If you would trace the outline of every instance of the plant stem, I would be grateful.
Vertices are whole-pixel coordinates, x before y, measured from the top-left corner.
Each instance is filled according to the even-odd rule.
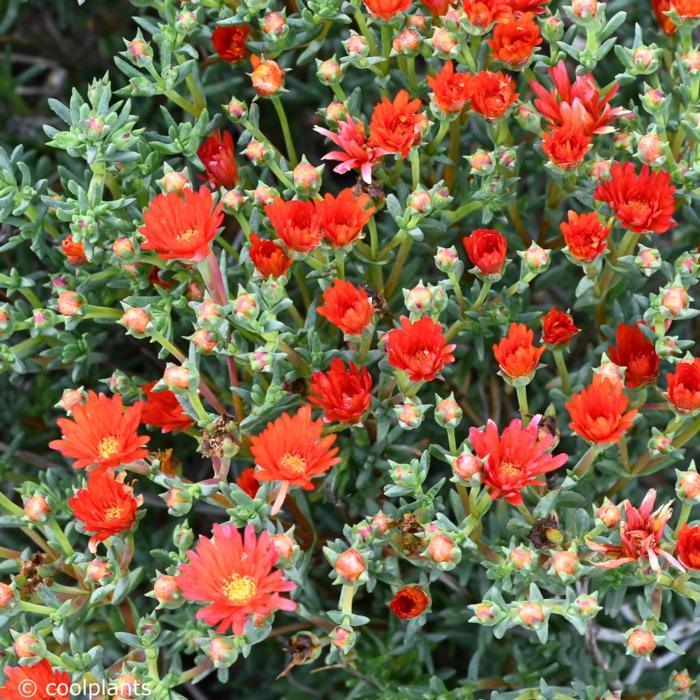
[[[570,393],[570,379],[562,349],[553,349],[553,354],[555,362],[561,382],[561,389],[564,394],[568,396]]]
[[[477,311],[483,304],[486,300],[492,284],[493,283],[487,280],[482,283],[482,286],[478,296],[469,309],[472,311]]]
[[[523,425],[527,425],[528,421],[529,411],[527,396],[526,385],[522,385],[518,384],[516,387],[516,392]]]
[[[580,459],[573,469],[573,473],[580,479],[584,477],[593,463],[600,451],[600,447],[597,445],[591,445]]]
[[[283,133],[287,155],[292,167],[296,167],[298,161],[289,125],[284,107],[278,95],[274,95],[271,99],[277,113]]]

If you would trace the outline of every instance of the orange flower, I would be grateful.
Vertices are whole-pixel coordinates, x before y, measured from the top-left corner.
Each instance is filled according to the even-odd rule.
[[[533,12],[536,14],[540,14],[544,12],[550,0],[505,0],[505,4],[517,15],[524,12]]]
[[[163,259],[177,259],[198,262],[202,261],[210,252],[210,243],[216,235],[223,219],[222,204],[213,205],[212,192],[206,187],[202,187],[197,192],[185,188],[181,195],[173,192],[156,196],[144,213],[144,225],[138,230],[147,240],[141,245],[144,250],[154,250]]]
[[[607,240],[611,230],[601,224],[597,213],[593,212],[581,214],[568,210],[568,222],[561,222],[560,228],[564,236],[571,257],[580,262],[591,262],[604,253],[607,248]]]
[[[155,381],[140,386],[147,400],[142,405],[141,419],[144,424],[161,428],[163,433],[185,430],[194,424],[193,420],[186,414],[176,396],[173,392],[166,389],[156,392],[152,391],[156,383]]]
[[[676,548],[676,553],[681,563],[688,568],[696,570],[700,568],[700,527],[695,526],[693,527],[684,524],[678,533],[678,538]]]
[[[374,108],[371,120],[369,144],[379,148],[386,152],[398,154],[404,158],[408,155],[410,150],[421,141],[422,131],[426,124],[426,116],[420,111],[421,103],[420,99],[409,100],[408,91],[400,90],[392,103],[387,97]]]
[[[451,0],[421,0],[422,4],[433,16],[438,17],[444,16],[451,7]]]
[[[658,23],[663,31],[670,36],[676,32],[677,28],[672,19],[668,15],[664,14],[671,9],[671,0],[651,0],[652,8]]]
[[[366,7],[377,17],[386,21],[390,20],[398,14],[406,11],[411,6],[411,0],[364,0]]]
[[[277,94],[281,90],[284,85],[285,73],[276,61],[270,60],[262,60],[258,57],[252,54],[251,63],[253,70],[251,77],[252,85],[258,96],[267,97]]]
[[[84,243],[82,241],[76,242],[71,234],[67,235],[61,242],[61,248],[68,262],[73,266],[77,266],[87,261],[85,253]]]
[[[542,145],[543,150],[551,162],[563,170],[569,170],[578,166],[583,160],[591,145],[591,136],[587,134],[578,126],[568,124],[544,133]]]
[[[355,197],[351,188],[346,188],[336,197],[327,192],[322,200],[315,200],[322,234],[334,247],[343,247],[351,244],[359,237],[363,228],[375,213],[375,208],[368,206],[372,200],[365,193]]]
[[[675,372],[667,374],[668,389],[667,398],[677,412],[682,413],[691,413],[700,409],[700,357],[678,363]]]
[[[347,281],[335,279],[332,285],[325,290],[323,294],[324,306],[317,307],[317,312],[346,333],[350,335],[360,335],[371,321],[374,311],[373,307],[365,290]]]
[[[394,614],[401,619],[412,619],[422,614],[428,605],[430,601],[424,590],[419,586],[407,586],[396,592],[392,598],[389,607]]]
[[[251,467],[243,469],[235,481],[236,485],[252,498],[255,498],[260,485],[256,476],[256,472],[254,468]]]
[[[534,14],[529,12],[517,17],[511,15],[499,20],[493,32],[493,38],[488,42],[494,58],[511,67],[517,68],[521,67],[529,61],[535,48],[543,42],[539,27],[534,20]]]
[[[322,236],[319,224],[317,211],[313,201],[301,200],[284,201],[278,196],[272,203],[265,206],[265,212],[280,239],[284,242],[286,246],[297,252],[304,253],[311,251],[320,245]]]
[[[238,173],[232,136],[230,132],[222,132],[218,130],[208,136],[196,152],[205,167],[207,181],[216,187],[232,188],[238,183]]]
[[[632,425],[638,410],[632,410],[625,413],[629,402],[624,393],[622,382],[615,382],[597,373],[590,386],[573,395],[571,401],[565,405],[571,417],[571,430],[590,443],[603,445],[615,443]]]
[[[431,89],[434,103],[439,109],[448,114],[457,113],[462,110],[469,98],[471,74],[462,72],[455,72],[453,63],[449,60],[434,77],[428,75],[427,82]]]
[[[489,28],[493,23],[509,16],[512,11],[508,5],[506,0],[462,0],[462,5],[470,24],[476,28],[484,30]]]
[[[637,388],[649,384],[653,384],[657,381],[659,366],[659,357],[656,352],[654,344],[648,340],[638,325],[627,325],[622,323],[617,326],[616,337],[616,346],[609,346],[609,357],[617,365],[626,368],[625,377],[625,383],[630,388]]]
[[[534,332],[523,324],[511,323],[508,330],[508,335],[493,346],[493,352],[502,372],[510,379],[531,378],[537,367],[541,356],[545,352],[545,347],[537,347],[533,345]]]
[[[111,468],[145,458],[149,453],[144,447],[150,438],[146,436],[138,436],[137,429],[141,420],[143,403],[139,402],[123,411],[121,396],[115,395],[110,398],[104,395],[89,391],[87,400],[82,404],[76,404],[71,408],[73,419],[58,419],[57,423],[62,433],[62,438],[49,442],[49,447],[60,452],[66,457],[75,459],[74,468],[78,469],[94,465],[104,468]]]
[[[542,317],[543,329],[543,342],[555,347],[559,347],[568,343],[574,336],[580,332],[579,328],[575,326],[573,318],[569,313],[561,311],[554,307]]]
[[[216,27],[212,35],[212,43],[215,50],[223,60],[229,63],[236,63],[245,57],[247,53],[245,42],[248,36],[248,25],[244,24],[234,26]]]
[[[511,77],[502,72],[481,71],[473,77],[470,83],[470,92],[471,108],[489,120],[497,120],[504,116],[510,107],[517,99],[519,95],[515,90],[515,82]]]
[[[463,238],[463,244],[470,260],[483,275],[502,275],[506,262],[507,242],[504,236],[496,230],[488,229],[476,229],[468,236]]]
[[[370,407],[371,401],[372,379],[369,373],[365,367],[358,368],[354,363],[349,363],[347,368],[341,359],[336,357],[331,363],[330,369],[326,372],[313,372],[309,392],[309,401],[323,409],[325,422],[340,422],[348,424],[355,424],[359,422]]]
[[[13,666],[5,665],[4,672],[6,679],[0,690],[0,700],[53,700],[70,700],[69,689],[71,685],[71,679],[68,673],[54,670],[45,658],[37,663],[31,665]],[[65,689],[66,692],[59,692]]]
[[[681,19],[691,21],[700,18],[700,0],[671,0],[671,6]]]
[[[292,264],[292,260],[288,257],[282,248],[274,242],[261,239],[255,234],[251,234],[250,241],[249,255],[258,272],[265,278],[274,277],[278,277],[283,276]]]

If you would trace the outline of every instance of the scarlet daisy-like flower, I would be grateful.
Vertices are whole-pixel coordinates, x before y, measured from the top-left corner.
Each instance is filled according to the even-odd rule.
[[[244,24],[240,25],[216,27],[212,35],[212,43],[215,50],[221,59],[229,63],[235,63],[243,59],[247,54],[247,49],[245,45],[249,32],[248,25]]]
[[[433,102],[439,109],[448,114],[453,114],[461,111],[469,99],[471,74],[463,72],[455,72],[453,64],[450,60],[433,76],[427,76],[427,82],[432,91]]]
[[[681,563],[686,567],[690,569],[700,569],[700,527],[695,526],[693,527],[684,524],[678,533],[678,537],[676,547],[676,553]]]
[[[60,671],[54,670],[45,658],[37,663],[31,665],[13,666],[5,666],[4,671],[6,679],[0,690],[0,700],[56,700],[70,700],[69,688],[71,684],[70,674]],[[58,692],[65,688],[65,693]]]
[[[654,344],[648,340],[638,325],[627,325],[622,323],[617,326],[616,337],[616,346],[609,346],[609,355],[611,360],[619,366],[626,368],[625,377],[625,383],[630,388],[637,388],[649,384],[656,383],[659,369],[659,357],[656,352]]]
[[[313,201],[303,200],[284,201],[278,196],[272,203],[265,206],[265,212],[280,239],[284,242],[287,247],[298,252],[305,253],[311,251],[320,245],[322,237],[316,208]]]
[[[559,347],[567,344],[580,330],[575,324],[572,316],[568,313],[557,309],[553,307],[542,319],[543,327],[543,334],[542,338],[544,342],[554,347]]]
[[[457,345],[447,343],[440,324],[426,316],[413,323],[405,316],[400,319],[401,327],[393,329],[386,334],[385,341],[388,361],[395,368],[407,373],[411,382],[432,381],[447,364],[454,362],[455,357],[451,354]]]
[[[596,564],[599,568],[610,569],[641,560],[647,559],[654,571],[660,571],[659,555],[683,571],[682,565],[670,554],[662,549],[660,545],[663,531],[672,514],[671,501],[653,512],[657,492],[653,489],[648,491],[639,508],[634,507],[627,499],[622,504],[626,518],[620,523],[620,545],[596,543],[590,540],[585,541],[592,551],[604,553],[613,559]]]
[[[309,401],[315,405],[323,409],[325,421],[352,424],[358,423],[369,409],[371,402],[372,378],[365,367],[359,368],[353,363],[349,363],[347,369],[341,358],[335,358],[327,372],[313,372],[309,392]]]
[[[451,6],[451,0],[421,0],[422,5],[435,17],[440,17],[445,15]]]
[[[625,432],[631,427],[638,412],[636,409],[626,412],[629,402],[625,395],[622,383],[618,381],[613,381],[602,375],[596,373],[590,386],[573,395],[571,401],[565,405],[571,417],[571,430],[589,443],[603,445],[616,443]]]
[[[258,480],[256,477],[256,471],[252,466],[241,471],[240,475],[236,478],[235,483],[248,495],[252,498],[255,498],[260,485]]]
[[[470,103],[473,110],[490,120],[496,120],[502,118],[513,103],[517,100],[519,95],[515,90],[515,82],[510,76],[502,72],[481,71],[473,77],[469,84],[470,88]]]
[[[278,610],[293,611],[297,604],[280,594],[295,590],[296,585],[285,578],[283,572],[275,568],[278,555],[268,532],[264,531],[257,537],[251,523],[246,526],[243,537],[233,525],[213,524],[213,538],[200,537],[194,549],[188,552],[189,562],[180,565],[177,580],[184,599],[208,603],[196,613],[196,618],[216,628],[218,633],[223,633],[230,629],[236,635],[242,635],[249,620],[253,620],[256,624]]]
[[[471,25],[478,29],[486,30],[495,22],[502,19],[508,18],[512,11],[505,0],[462,0],[462,5],[465,13]]]
[[[494,58],[511,67],[518,68],[526,64],[530,59],[536,47],[543,42],[539,27],[535,21],[533,13],[528,12],[517,17],[513,15],[507,16],[499,20],[488,43]]]
[[[520,419],[514,419],[500,436],[496,425],[491,419],[483,429],[470,428],[469,440],[473,449],[478,457],[485,461],[481,477],[492,498],[504,498],[514,506],[522,503],[521,491],[527,486],[544,484],[538,477],[561,467],[566,463],[569,455],[561,454],[555,456],[550,453],[555,445],[553,434],[539,429],[539,417],[535,417],[526,428]]]
[[[173,392],[166,389],[154,392],[153,389],[157,382],[151,382],[140,386],[145,395],[146,400],[142,405],[141,420],[144,424],[161,428],[163,433],[185,430],[193,425],[195,421],[186,414],[176,396]]]
[[[594,198],[599,201],[608,203],[613,210],[616,218],[623,227],[635,233],[665,233],[676,223],[673,219],[675,207],[675,187],[671,182],[670,176],[666,171],[652,172],[647,166],[643,166],[639,175],[636,174],[635,166],[629,162],[623,164],[615,162],[612,167],[610,179],[598,185],[594,193]]]
[[[361,335],[372,319],[374,308],[365,290],[361,287],[355,287],[352,283],[337,278],[323,293],[323,299],[324,305],[317,308],[317,312],[346,333],[350,335]]]
[[[421,615],[428,606],[430,601],[425,591],[419,586],[406,586],[395,593],[393,596],[389,606],[392,612],[401,619],[412,619]]]
[[[135,522],[137,509],[143,499],[134,497],[132,488],[123,483],[125,472],[116,477],[110,470],[94,470],[88,473],[87,487],[81,489],[68,502],[71,511],[75,517],[83,523],[85,531],[92,535],[89,542],[90,551],[94,552],[98,544],[111,536],[130,529]]]
[[[327,192],[322,200],[315,200],[322,234],[334,247],[343,247],[351,244],[359,237],[363,229],[375,212],[375,208],[370,206],[371,199],[366,193],[355,197],[351,188],[346,188],[336,197]]]
[[[540,14],[544,12],[550,0],[505,0],[505,4],[516,14],[527,12],[533,12],[536,14]]]
[[[285,274],[292,264],[292,259],[287,256],[283,248],[272,241],[260,239],[256,234],[251,234],[250,241],[249,255],[258,272],[265,278],[274,277],[279,277]]]
[[[668,12],[671,8],[671,0],[651,0],[652,7],[658,23],[662,30],[669,36],[673,35],[676,31],[677,27],[671,18],[664,13]]]
[[[569,209],[568,214],[568,221],[560,224],[561,231],[564,236],[570,256],[580,262],[592,262],[607,250],[607,242],[610,232],[609,228],[601,224],[598,214],[594,212],[579,214]]]
[[[567,124],[544,133],[542,144],[543,151],[552,163],[563,170],[570,170],[580,165],[591,146],[591,136],[587,134],[577,125]]]
[[[78,266],[86,262],[87,260],[85,253],[84,243],[81,241],[75,241],[74,237],[70,234],[61,241],[61,249],[67,260],[72,266]]]
[[[467,237],[463,237],[463,245],[472,264],[484,275],[501,275],[505,266],[507,249],[507,242],[504,236],[496,230],[488,229],[476,229]]]
[[[421,111],[421,101],[417,99],[411,100],[407,91],[401,90],[397,94],[393,102],[386,98],[374,108],[370,125],[370,145],[379,148],[388,153],[400,154],[403,158],[407,157],[411,149],[421,141],[422,131],[426,124],[426,117]]]
[[[137,430],[142,418],[142,401],[124,410],[120,395],[110,397],[90,391],[85,402],[72,407],[72,419],[64,418],[58,419],[57,423],[62,433],[62,438],[49,442],[49,447],[60,452],[66,457],[75,460],[73,466],[77,469],[93,466],[108,468],[130,463],[146,457],[149,451],[143,447],[149,442],[149,436],[139,436]]]
[[[535,370],[546,347],[537,347],[533,345],[534,332],[523,324],[512,323],[509,327],[507,336],[503,338],[493,346],[493,352],[502,372],[511,379],[531,377]]]
[[[216,187],[233,188],[238,182],[238,171],[235,156],[233,139],[231,133],[218,130],[208,136],[198,150],[197,155],[204,165],[208,182]]]
[[[679,363],[674,372],[667,375],[668,388],[666,397],[678,413],[692,413],[700,409],[700,357],[690,360]]]
[[[700,0],[671,0],[671,7],[682,20],[687,21],[691,21],[700,18]]]
[[[615,84],[603,97],[595,85],[592,74],[580,75],[572,84],[568,75],[565,63],[560,60],[557,65],[549,69],[549,74],[554,85],[553,89],[548,91],[544,86],[535,81],[530,81],[530,87],[538,96],[534,101],[534,106],[551,126],[558,127],[569,125],[578,127],[588,135],[609,133],[615,129],[610,123],[627,112],[624,108],[614,108],[609,104],[619,89],[619,84]]]
[[[186,189],[180,194],[173,192],[157,195],[144,213],[144,225],[138,231],[147,239],[142,245],[143,249],[155,251],[163,259],[176,259],[199,262],[210,253],[210,245],[223,221],[223,214],[221,201],[214,208],[212,193],[206,186],[196,191]]]
[[[365,6],[369,9],[372,14],[381,19],[388,21],[400,13],[404,12],[411,6],[411,0],[364,0]]]

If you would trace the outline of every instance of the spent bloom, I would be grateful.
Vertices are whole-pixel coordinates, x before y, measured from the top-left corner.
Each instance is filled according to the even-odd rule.
[[[617,326],[616,337],[616,346],[609,346],[609,355],[611,360],[619,366],[626,368],[625,377],[625,383],[630,388],[637,388],[656,382],[659,368],[659,357],[652,342],[647,339],[638,324],[628,325],[622,323]]]
[[[206,178],[209,183],[217,187],[232,188],[238,183],[238,171],[235,156],[233,139],[231,133],[218,130],[208,136],[198,150],[197,155],[204,165],[206,172]]]
[[[412,619],[422,614],[428,606],[430,601],[427,594],[421,586],[406,586],[395,593],[390,602],[390,608],[393,613],[401,619]]]
[[[235,63],[243,59],[247,54],[247,49],[245,43],[248,36],[248,26],[244,24],[240,25],[216,27],[212,35],[212,43],[215,50],[221,59],[229,63]]]

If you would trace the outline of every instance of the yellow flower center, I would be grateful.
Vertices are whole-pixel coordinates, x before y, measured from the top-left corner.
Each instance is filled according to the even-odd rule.
[[[177,234],[177,238],[180,240],[188,240],[194,236],[198,234],[197,228],[196,230],[191,228]]]
[[[294,474],[302,474],[306,471],[307,467],[305,459],[298,455],[294,454],[287,454],[282,457],[281,461],[281,465],[285,470]]]
[[[506,478],[512,478],[520,476],[522,472],[522,466],[511,461],[506,460],[499,463],[498,468],[499,473]]]
[[[249,602],[255,596],[257,588],[255,580],[249,576],[241,576],[238,574],[234,574],[223,587],[222,591],[227,598],[233,603],[237,605],[243,605]]]
[[[109,520],[121,518],[122,514],[122,508],[119,506],[113,506],[105,509],[105,518]]]
[[[101,439],[98,446],[98,453],[102,459],[108,459],[118,452],[119,448],[119,440],[114,436],[108,436]]]

